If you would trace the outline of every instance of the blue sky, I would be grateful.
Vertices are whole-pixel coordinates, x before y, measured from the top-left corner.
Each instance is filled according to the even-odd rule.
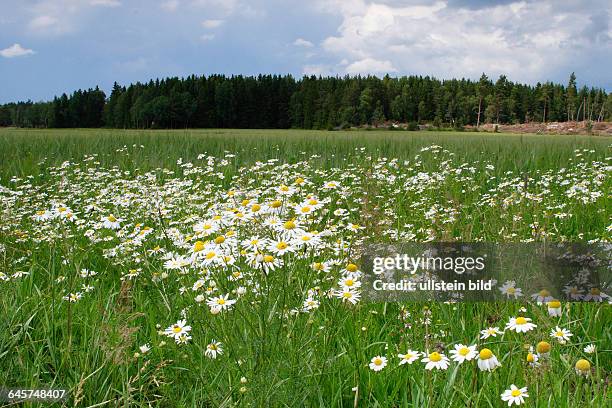
[[[503,73],[512,80],[533,83],[549,80],[566,83],[570,72],[576,71],[579,83],[612,90],[612,3],[604,0],[568,1],[509,1],[455,0],[440,1],[396,0],[284,0],[26,0],[18,1],[0,0],[0,102],[49,99],[58,94],[98,85],[107,92],[115,80],[122,84],[159,77],[217,73],[234,74],[275,73],[337,75],[367,73],[382,75],[422,74],[445,78],[461,77],[478,78],[483,71],[494,78]]]

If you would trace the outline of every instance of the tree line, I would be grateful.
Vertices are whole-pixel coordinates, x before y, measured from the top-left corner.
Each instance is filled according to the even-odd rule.
[[[64,94],[47,102],[22,102],[0,105],[0,126],[67,128],[73,127],[150,128],[283,128],[329,129],[368,125],[379,126],[390,121],[415,124],[430,123],[437,127],[458,127],[488,123],[512,124],[516,123],[581,120],[612,121],[612,95],[600,88],[576,87],[576,76],[572,73],[566,85],[549,82],[529,85],[509,81],[503,74],[495,82],[483,74],[478,81],[466,79],[441,80],[427,76],[382,77],[368,76],[325,77],[307,76],[297,80],[290,75],[228,76],[223,75],[176,77],[122,86],[115,82],[109,97],[99,88],[75,91],[70,95]]]

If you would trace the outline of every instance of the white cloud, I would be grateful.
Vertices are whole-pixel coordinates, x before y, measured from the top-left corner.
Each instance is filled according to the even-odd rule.
[[[204,35],[200,36],[200,39],[205,42],[213,40],[215,38],[215,34],[202,34]]]
[[[312,47],[315,45],[310,41],[306,40],[302,38],[297,38],[293,43],[293,45],[303,47]]]
[[[117,0],[91,0],[90,3],[93,6],[113,7],[116,7],[121,6],[121,2]]]
[[[382,61],[371,58],[366,58],[361,60],[354,62],[346,66],[346,72],[350,74],[384,74],[388,73],[397,72],[397,70],[390,61],[386,60]]]
[[[36,53],[31,49],[23,48],[20,44],[16,43],[11,46],[7,48],[0,50],[0,56],[7,58],[11,58],[24,56]]]
[[[218,19],[208,19],[210,20],[205,20],[201,23],[204,28],[208,29],[212,29],[220,27],[224,22],[224,20]]]
[[[29,27],[35,30],[40,30],[55,26],[58,23],[58,19],[52,16],[48,15],[41,15],[36,17],[29,22]]]
[[[612,24],[610,8],[600,0],[589,0],[589,7],[578,7],[569,2],[540,1],[536,2],[519,1],[497,5],[487,5],[474,8],[458,7],[442,1],[427,5],[410,5],[410,1],[378,0],[322,0],[317,3],[320,10],[339,15],[343,18],[337,34],[327,37],[321,44],[328,57],[338,60],[347,59],[349,64],[336,64],[336,70],[352,74],[360,73],[395,72],[434,75],[440,77],[477,77],[484,71],[491,75],[506,74],[513,80],[533,82],[550,79],[551,68],[567,67],[569,73],[577,60],[595,49],[611,50],[612,40],[609,28]],[[601,13],[607,14],[607,25],[595,18]],[[588,10],[599,10],[596,14]]]
[[[181,3],[177,0],[169,0],[162,3],[161,3],[160,7],[165,10],[171,12],[176,11],[180,4]]]

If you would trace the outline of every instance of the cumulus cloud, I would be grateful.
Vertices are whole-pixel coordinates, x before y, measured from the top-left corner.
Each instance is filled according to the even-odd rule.
[[[16,43],[11,46],[7,48],[0,50],[0,56],[7,58],[12,58],[30,55],[36,53],[31,49],[23,48],[20,44]]]
[[[327,37],[321,45],[328,55],[339,61],[346,58],[348,64],[337,63],[337,69],[350,74],[392,72],[430,74],[442,77],[477,77],[484,71],[493,74],[506,74],[515,80],[531,82],[549,79],[550,68],[567,66],[570,73],[573,62],[596,49],[610,50],[612,45],[609,7],[600,0],[593,0],[579,7],[568,1],[522,1],[473,4],[469,2],[438,2],[426,4],[408,1],[380,0],[376,1],[354,0],[330,0],[318,3],[319,10],[340,15],[342,19],[337,34]]]
[[[350,74],[383,74],[388,73],[397,72],[397,70],[390,61],[386,60],[382,61],[371,58],[364,58],[364,59],[351,63],[346,66],[346,72]]]
[[[302,38],[297,38],[293,43],[293,45],[301,47],[312,47],[315,45],[310,41],[306,40]]]
[[[209,20],[205,20],[201,23],[204,28],[208,29],[212,29],[220,27],[224,22],[224,20],[218,19],[207,19]]]

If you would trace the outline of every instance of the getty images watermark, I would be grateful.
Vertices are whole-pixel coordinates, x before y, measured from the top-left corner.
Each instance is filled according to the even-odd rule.
[[[610,245],[524,243],[516,244],[463,243],[404,243],[391,245],[383,244],[368,245],[363,255],[364,272],[363,299],[373,301],[488,301],[515,300],[528,298],[540,302],[546,302],[554,299],[576,301],[604,301],[610,288]]]

